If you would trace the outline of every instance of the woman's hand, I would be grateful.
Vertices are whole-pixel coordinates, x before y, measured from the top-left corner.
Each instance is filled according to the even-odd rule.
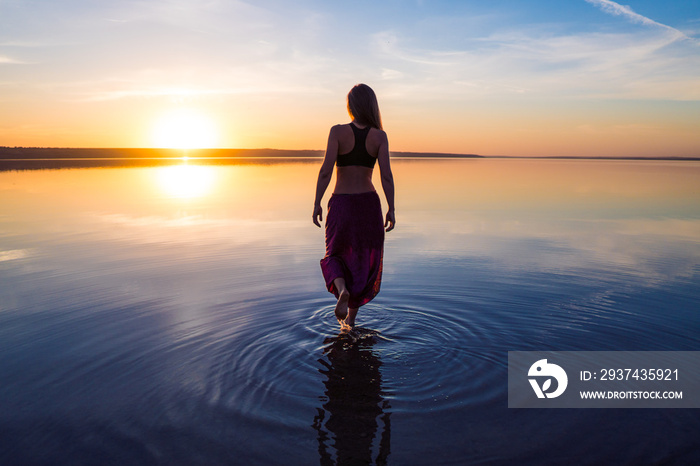
[[[386,217],[385,223],[384,227],[386,228],[386,232],[388,232],[394,229],[395,223],[395,212],[392,210],[387,212]]]
[[[321,225],[318,220],[323,221],[323,210],[321,206],[322,205],[317,205],[314,207],[313,216],[313,223],[317,225],[320,229]]]

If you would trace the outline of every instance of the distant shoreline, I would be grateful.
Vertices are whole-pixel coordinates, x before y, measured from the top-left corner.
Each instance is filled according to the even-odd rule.
[[[53,148],[31,147],[0,147],[0,162],[45,161],[68,161],[133,160],[180,160],[186,157],[191,160],[242,159],[265,158],[283,159],[322,158],[325,152],[321,150],[247,149],[187,149],[135,148]],[[613,156],[557,156],[525,157],[517,156],[414,152],[392,151],[392,156],[402,158],[444,158],[467,159],[477,158],[484,159],[526,159],[549,160],[582,160],[665,161],[700,161],[700,157],[689,157],[673,156],[669,157]]]
[[[9,160],[56,159],[181,159],[186,156],[191,159],[268,158],[322,158],[325,152],[321,150],[308,150],[258,149],[187,149],[131,148],[50,148],[0,147],[0,159]],[[408,152],[392,152],[393,156],[403,157],[440,158],[480,158],[484,156],[472,154],[428,153]]]

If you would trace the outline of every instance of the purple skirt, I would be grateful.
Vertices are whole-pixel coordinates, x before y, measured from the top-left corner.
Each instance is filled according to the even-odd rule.
[[[384,230],[380,199],[376,191],[356,194],[333,194],[329,201],[325,229],[326,253],[320,264],[328,291],[339,297],[333,282],[336,278],[344,278],[350,294],[349,308],[357,308],[371,301],[379,292],[382,274]]]

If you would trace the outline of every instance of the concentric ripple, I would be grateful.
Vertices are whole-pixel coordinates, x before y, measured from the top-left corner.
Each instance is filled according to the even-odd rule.
[[[481,403],[502,395],[502,388],[496,381],[505,371],[503,359],[490,352],[484,322],[469,318],[463,302],[456,298],[437,300],[438,306],[427,306],[425,300],[412,307],[386,306],[377,301],[362,308],[358,317],[359,326],[351,332],[340,333],[334,316],[332,299],[322,297],[318,299],[296,299],[297,310],[283,309],[285,302],[266,301],[255,303],[254,320],[236,330],[229,343],[221,347],[210,372],[207,394],[209,403],[269,422],[304,422],[304,413],[317,409],[328,397],[327,385],[335,372],[342,372],[342,377],[368,381],[369,390],[380,390],[382,399],[389,402],[393,412],[418,412],[450,409],[458,405]],[[285,319],[270,319],[271,314],[284,315]],[[380,388],[372,386],[373,379],[380,380]]]

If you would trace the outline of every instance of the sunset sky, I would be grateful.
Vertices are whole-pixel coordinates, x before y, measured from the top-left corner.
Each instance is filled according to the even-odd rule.
[[[623,5],[608,0],[374,1],[283,0],[237,1],[213,0],[155,0],[99,2],[84,0],[0,0],[0,146],[149,147],[185,145],[240,148],[323,149],[331,124],[348,122],[344,98],[351,86],[364,81],[376,90],[392,150],[524,156],[700,156],[700,1],[629,0]]]

